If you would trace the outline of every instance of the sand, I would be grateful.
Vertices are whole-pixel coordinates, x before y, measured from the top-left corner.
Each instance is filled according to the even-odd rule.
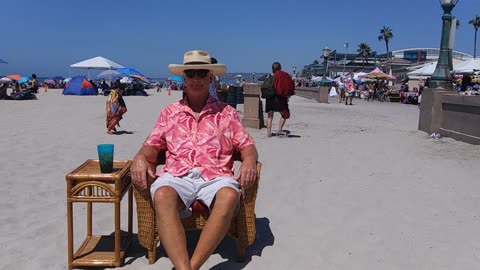
[[[291,134],[290,138],[266,137],[266,130],[248,129],[256,141],[263,167],[256,209],[258,234],[256,243],[247,250],[247,262],[236,264],[234,242],[226,238],[202,269],[477,269],[480,265],[480,194],[480,180],[480,147],[445,138],[436,140],[417,130],[419,110],[413,105],[354,100],[354,106],[346,106],[333,97],[330,104],[319,104],[314,101],[294,96],[290,102],[292,115],[285,127]],[[181,98],[181,92],[173,91],[171,96],[149,89],[150,97],[130,96],[124,98],[129,109],[119,128],[127,133],[113,136],[106,134],[104,112],[106,96],[62,96],[61,90],[49,89],[48,93],[40,92],[36,101],[0,101],[1,124],[0,135],[0,171],[1,187],[0,244],[1,250],[0,269],[67,269],[66,184],[65,175],[87,159],[96,158],[96,145],[100,143],[114,143],[116,160],[132,159],[153,126],[161,108]],[[171,269],[172,266],[162,247],[158,249],[159,260],[153,265],[148,265],[144,250],[134,241],[123,269]],[[96,204],[94,208],[94,234],[109,234],[113,232],[113,207],[107,204]],[[75,241],[77,248],[85,234],[85,204],[77,204],[74,208]],[[126,230],[126,197],[122,202],[122,228]],[[197,234],[188,234],[189,247],[193,248]],[[274,131],[280,115],[276,114],[274,121]],[[237,108],[242,115],[243,106]]]

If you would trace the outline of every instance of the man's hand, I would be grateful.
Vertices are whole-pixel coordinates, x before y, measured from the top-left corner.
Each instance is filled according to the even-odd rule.
[[[147,187],[147,175],[153,178],[155,178],[155,169],[153,165],[148,162],[145,156],[141,154],[137,154],[134,159],[131,167],[130,170],[132,182],[137,188],[142,189],[146,189]]]
[[[254,161],[243,161],[241,164],[238,175],[234,178],[240,183],[241,188],[243,189],[247,189],[253,185],[255,183],[257,175],[256,162],[256,161],[252,160]]]
[[[256,180],[257,174],[256,163],[258,155],[254,144],[246,146],[243,150],[240,151],[242,158],[242,162],[238,174],[235,178],[240,184],[241,188],[246,189],[253,185]]]

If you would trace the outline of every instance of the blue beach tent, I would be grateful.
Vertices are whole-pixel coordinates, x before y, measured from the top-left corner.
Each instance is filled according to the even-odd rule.
[[[73,77],[67,84],[64,89],[63,92],[64,95],[96,95],[98,94],[96,90],[93,87],[90,82],[87,81],[84,76],[76,76],[78,77]]]

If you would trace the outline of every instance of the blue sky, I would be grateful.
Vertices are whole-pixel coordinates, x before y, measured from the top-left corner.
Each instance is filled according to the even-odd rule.
[[[324,46],[344,52],[344,42],[350,43],[349,53],[357,50],[358,43],[365,42],[378,53],[386,52],[385,43],[377,40],[378,32],[384,25],[393,29],[394,37],[390,43],[390,50],[418,47],[438,48],[440,44],[442,10],[438,0],[368,0],[362,1],[346,0],[324,1],[315,0],[275,1],[235,1],[221,0],[203,1],[139,0],[135,1],[117,0],[75,1],[53,0],[18,0],[2,2],[0,21],[2,32],[0,47],[0,57],[10,64],[0,64],[0,74],[27,74],[36,73],[40,76],[69,75],[69,65],[96,56],[102,56],[128,67],[132,67],[151,77],[169,77],[167,65],[171,63],[181,63],[185,51],[193,49],[203,49],[208,51],[222,63],[226,64],[229,72],[269,72],[272,61],[279,61],[285,70],[291,71],[293,64],[299,70],[319,57]],[[474,28],[467,22],[480,12],[480,0],[460,0],[452,12],[461,22],[456,35],[455,50],[473,54]],[[73,71],[74,75],[85,74],[85,71]],[[480,50],[477,44],[477,55]]]

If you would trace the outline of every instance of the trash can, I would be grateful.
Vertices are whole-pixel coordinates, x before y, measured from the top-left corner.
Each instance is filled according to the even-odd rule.
[[[219,100],[225,103],[227,102],[227,97],[228,91],[227,89],[223,90],[223,88],[221,91],[217,91],[217,96]]]
[[[230,86],[228,90],[226,103],[236,109],[237,101],[236,94],[237,96],[237,87],[233,86]]]
[[[236,103],[239,104],[244,104],[244,98],[243,87],[237,87],[236,96]]]

